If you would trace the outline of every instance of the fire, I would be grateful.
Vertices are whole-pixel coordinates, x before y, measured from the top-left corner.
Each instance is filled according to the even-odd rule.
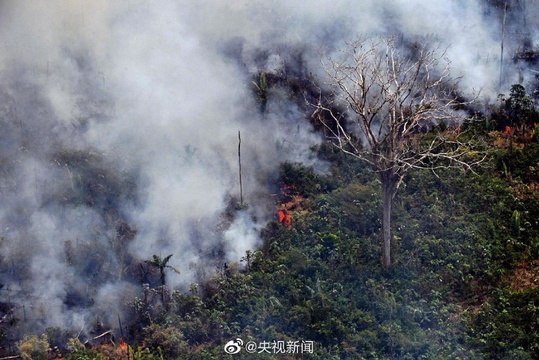
[[[284,211],[282,210],[278,210],[277,212],[278,220],[281,224],[284,221],[285,217]]]
[[[287,184],[283,184],[280,189],[280,196],[277,207],[277,218],[278,222],[282,224],[288,228],[290,228],[292,224],[292,211],[300,209],[304,199],[295,188],[293,185]]]
[[[127,348],[127,344],[124,340],[120,338],[119,340],[118,347],[123,350],[126,350]]]
[[[284,226],[289,227],[291,226],[292,219],[290,214],[288,214],[287,210],[283,209],[281,209],[277,211],[277,215],[279,223],[283,224]]]

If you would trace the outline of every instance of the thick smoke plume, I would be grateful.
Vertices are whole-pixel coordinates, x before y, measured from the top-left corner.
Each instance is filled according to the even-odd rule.
[[[260,73],[277,78],[316,78],[320,71],[318,51],[336,49],[354,35],[402,34],[410,38],[431,35],[447,47],[455,76],[461,76],[463,89],[483,89],[483,94],[495,97],[504,85],[520,81],[504,75],[503,67],[518,66],[523,82],[534,80],[528,63],[511,61],[525,37],[529,47],[538,43],[539,32],[530,26],[539,9],[536,1],[511,2],[511,16],[506,19],[506,65],[500,65],[503,10],[493,1],[305,1],[104,1],[65,1],[13,1],[0,3],[0,121],[1,125],[0,160],[2,300],[21,321],[21,331],[39,331],[50,325],[87,332],[97,317],[114,327],[127,302],[140,291],[140,266],[154,255],[173,255],[170,264],[182,272],[168,276],[168,285],[180,289],[218,267],[220,262],[239,261],[242,256],[259,245],[257,230],[273,217],[271,189],[279,163],[290,159],[323,168],[309,149],[322,139],[306,120],[300,101],[276,85],[267,90],[267,102],[258,98],[255,86]],[[238,130],[242,137],[243,193],[247,209],[238,207]],[[515,35],[523,25],[527,33]]]

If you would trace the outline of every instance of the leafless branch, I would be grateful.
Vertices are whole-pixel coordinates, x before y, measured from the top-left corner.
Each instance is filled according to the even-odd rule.
[[[427,137],[422,135],[441,122],[459,123],[463,115],[457,110],[467,104],[454,93],[456,81],[450,78],[450,63],[446,56],[446,50],[424,44],[417,47],[412,57],[405,55],[396,45],[393,38],[370,40],[360,39],[349,43],[347,48],[321,62],[327,76],[325,84],[330,94],[319,98],[312,116],[326,127],[328,139],[343,152],[368,162],[377,171],[392,172],[397,182],[409,169],[437,169],[456,166],[470,169],[485,158],[480,156],[470,160],[470,148],[456,138],[450,141],[441,136]]]
[[[455,167],[471,169],[485,160],[485,156],[472,149],[469,143],[463,140],[462,133],[459,128],[442,131],[432,131],[441,122],[457,125],[462,121],[463,113],[458,110],[467,105],[456,94],[456,81],[450,77],[450,63],[445,54],[445,50],[425,44],[419,45],[407,53],[397,46],[392,38],[371,40],[360,39],[349,43],[347,48],[329,57],[322,62],[326,77],[324,87],[316,104],[310,104],[314,109],[312,118],[325,126],[327,139],[343,152],[368,163],[381,176],[383,211],[382,218],[383,252],[382,262],[385,269],[391,265],[391,203],[406,173],[415,169],[428,169],[437,175],[437,170]]]

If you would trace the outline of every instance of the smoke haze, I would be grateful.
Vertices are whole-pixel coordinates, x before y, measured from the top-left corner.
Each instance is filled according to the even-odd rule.
[[[83,330],[98,315],[113,325],[124,304],[139,292],[136,265],[154,255],[173,255],[170,264],[182,272],[168,276],[168,285],[178,289],[198,280],[199,272],[218,267],[218,261],[239,261],[246,251],[260,246],[257,231],[273,218],[271,188],[280,162],[298,161],[324,169],[310,149],[323,139],[306,120],[299,101],[277,87],[271,89],[265,112],[261,112],[253,83],[260,72],[282,76],[318,75],[320,49],[336,49],[356,34],[405,34],[410,37],[432,35],[447,47],[455,76],[461,76],[463,90],[482,89],[485,97],[495,97],[499,93],[501,21],[502,12],[483,1],[323,1],[134,1],[13,1],[0,3],[0,125],[0,194],[3,202],[0,210],[3,300],[16,303],[18,318],[25,316],[35,332],[48,325]],[[537,45],[539,33],[525,22],[539,13],[537,1],[523,1],[507,20],[507,59],[518,49],[521,38],[508,36],[522,26],[530,43]],[[233,210],[239,196],[238,163],[238,130],[242,138],[243,192],[248,209]],[[519,66],[525,82],[534,80],[524,63],[511,64],[505,66]],[[502,78],[506,85],[519,80]]]

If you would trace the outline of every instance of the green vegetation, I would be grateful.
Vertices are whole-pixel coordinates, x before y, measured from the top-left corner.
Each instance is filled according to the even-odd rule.
[[[37,360],[41,359],[46,360],[47,358],[47,351],[49,348],[49,343],[46,335],[44,334],[39,338],[35,335],[25,335],[24,337],[17,345],[21,358],[27,360]]]
[[[120,216],[124,201],[138,202],[134,174],[112,172],[105,155],[90,151],[63,149],[55,152],[50,165],[63,173],[46,201],[73,208],[84,206],[95,209],[105,224],[112,225],[106,246],[68,239],[63,242],[66,265],[77,265],[71,274],[102,285],[113,279],[140,285],[140,293],[118,305],[118,313],[105,316],[108,322],[117,317],[118,325],[85,318],[80,331],[47,327],[43,334],[26,334],[18,324],[27,322],[25,305],[18,311],[6,288],[7,300],[2,303],[1,358],[90,360],[161,359],[539,359],[539,112],[523,85],[513,85],[486,114],[459,123],[447,109],[457,103],[462,115],[475,111],[452,90],[450,100],[436,109],[439,93],[429,91],[431,78],[419,59],[416,72],[398,66],[392,57],[382,56],[378,66],[391,57],[388,70],[363,68],[350,89],[362,89],[363,79],[372,73],[393,74],[374,87],[367,86],[361,96],[354,90],[348,94],[348,112],[334,102],[336,94],[324,93],[306,75],[257,73],[251,84],[262,114],[268,113],[274,94],[285,94],[328,141],[313,149],[329,170],[322,174],[301,163],[284,162],[268,177],[273,180],[276,218],[260,229],[261,247],[247,251],[238,262],[222,264],[209,278],[180,291],[169,287],[169,271],[183,275],[169,264],[173,255],[154,255],[145,261],[129,254],[128,247],[138,231]],[[104,295],[66,289],[66,307],[81,307],[81,314],[104,299]],[[1,254],[0,261],[13,277],[26,277],[31,264],[19,264]],[[224,230],[246,206],[231,206],[225,211],[216,233]],[[368,144],[348,128],[356,113],[356,128],[372,136]],[[404,97],[395,103],[393,84],[400,77],[410,82],[397,92]],[[369,96],[382,102],[378,107],[365,103],[357,109],[353,107]],[[333,80],[344,90],[348,88],[337,70]],[[445,89],[444,75],[433,82]],[[110,251],[118,255],[118,262],[108,260]],[[250,355],[247,344],[258,346]],[[223,261],[216,249],[215,263]],[[95,233],[106,233],[99,225]],[[187,156],[195,153],[187,146]]]
[[[116,343],[116,355],[142,359],[205,359],[218,358],[259,359],[286,358],[276,354],[248,354],[243,350],[234,356],[224,354],[224,344],[239,337],[243,342],[314,341],[314,352],[301,354],[304,359],[533,359],[539,357],[538,319],[539,313],[539,216],[538,173],[539,143],[536,138],[497,131],[475,125],[468,130],[489,143],[488,159],[475,173],[446,168],[436,173],[421,171],[408,174],[394,202],[395,262],[387,271],[380,266],[381,251],[380,182],[375,173],[366,171],[360,160],[349,158],[330,147],[322,146],[318,155],[330,163],[332,175],[318,175],[311,169],[300,164],[284,163],[281,168],[280,183],[292,186],[303,202],[293,213],[293,227],[271,222],[262,231],[263,247],[247,254],[248,266],[232,264],[205,283],[193,284],[187,293],[176,291],[164,297],[161,289],[145,287],[131,305],[134,315],[128,338],[129,345],[122,350]],[[90,350],[72,345],[68,358],[107,358],[107,351],[98,347]],[[25,338],[21,345],[31,350],[38,339]],[[522,135],[536,130],[527,124]],[[482,124],[496,122],[494,115]]]
[[[147,260],[146,263],[147,263],[151,266],[159,270],[160,277],[160,281],[162,286],[165,286],[166,282],[166,270],[169,269],[173,271],[178,274],[180,274],[180,271],[173,267],[169,265],[168,264],[168,263],[173,255],[174,254],[171,254],[162,259],[159,255],[153,255],[151,260]]]
[[[260,72],[259,77],[257,82],[253,81],[252,83],[257,91],[257,97],[260,103],[260,112],[263,113],[265,112],[268,98],[268,86],[266,78],[266,74],[264,72]]]

